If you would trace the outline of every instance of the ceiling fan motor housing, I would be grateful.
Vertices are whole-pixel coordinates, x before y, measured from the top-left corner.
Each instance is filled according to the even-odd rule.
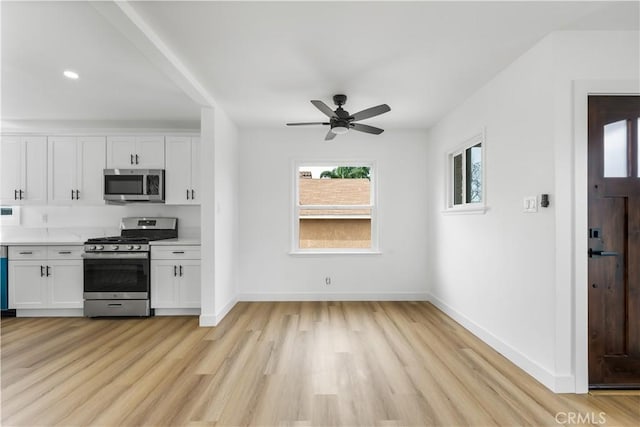
[[[345,104],[347,100],[347,96],[343,94],[337,94],[333,96],[333,100],[334,102],[337,106],[341,106]]]

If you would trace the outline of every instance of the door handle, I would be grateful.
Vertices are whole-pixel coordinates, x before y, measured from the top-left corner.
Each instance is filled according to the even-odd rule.
[[[18,191],[16,188],[14,191],[14,200],[18,200]]]
[[[191,199],[194,200],[195,198],[195,194],[193,188],[191,191]]]
[[[44,277],[44,266],[40,266],[40,269],[41,277]]]
[[[174,277],[177,276],[177,266],[174,265]]]
[[[46,276],[49,277],[50,275],[50,266],[46,266]]]
[[[71,190],[71,200],[74,200],[74,190]]]
[[[19,190],[19,195],[20,195],[19,199],[22,200],[23,200],[23,195],[24,191],[23,190]]]
[[[139,164],[139,157],[136,153],[135,158],[135,163],[136,165]]]
[[[76,194],[76,200],[79,200],[79,190],[75,190]]]
[[[134,163],[134,159],[133,154],[130,154],[130,164],[133,165]]]
[[[591,248],[589,250],[589,256],[590,258],[595,257],[614,256],[618,256],[620,254],[617,252],[611,251],[595,250]]]
[[[186,193],[186,199],[189,200],[189,191],[187,188]]]
[[[179,267],[179,275],[182,276],[183,276],[183,267],[181,264]]]

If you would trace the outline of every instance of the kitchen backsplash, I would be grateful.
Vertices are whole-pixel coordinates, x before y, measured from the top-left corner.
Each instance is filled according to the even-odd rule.
[[[121,218],[129,216],[155,216],[178,217],[179,236],[188,237],[193,237],[199,234],[200,226],[200,206],[169,206],[160,204],[135,205],[76,206],[71,207],[53,206],[22,206],[20,210],[20,226],[1,226],[2,235],[14,235],[22,231],[32,233],[46,230],[50,233],[60,229],[72,229],[83,233],[95,233],[107,235],[118,234],[118,229]]]

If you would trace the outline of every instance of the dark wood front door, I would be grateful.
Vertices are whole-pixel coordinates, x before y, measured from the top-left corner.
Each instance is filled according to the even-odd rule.
[[[589,383],[591,388],[640,388],[640,163],[638,142],[640,129],[640,96],[590,96],[588,105],[589,123],[588,127],[589,185],[588,197],[589,251],[588,276],[589,280]]]

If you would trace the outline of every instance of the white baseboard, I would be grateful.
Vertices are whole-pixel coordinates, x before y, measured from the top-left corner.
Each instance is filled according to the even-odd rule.
[[[82,307],[77,309],[16,309],[16,317],[84,317],[84,311]]]
[[[243,293],[238,296],[238,301],[428,301],[429,293],[307,293],[301,292],[299,293]]]
[[[176,309],[166,308],[155,308],[155,315],[158,316],[199,316],[201,311],[200,308],[180,308]]]
[[[218,325],[222,320],[231,310],[236,304],[239,300],[237,296],[234,296],[219,310],[214,314],[201,314],[199,318],[199,325],[202,327],[214,327]]]
[[[472,333],[516,365],[552,391],[556,393],[571,393],[575,392],[575,381],[573,376],[556,376],[540,365],[494,335],[489,331],[483,328],[461,313],[451,307],[435,296],[430,294],[429,299],[432,304],[452,318]]]

